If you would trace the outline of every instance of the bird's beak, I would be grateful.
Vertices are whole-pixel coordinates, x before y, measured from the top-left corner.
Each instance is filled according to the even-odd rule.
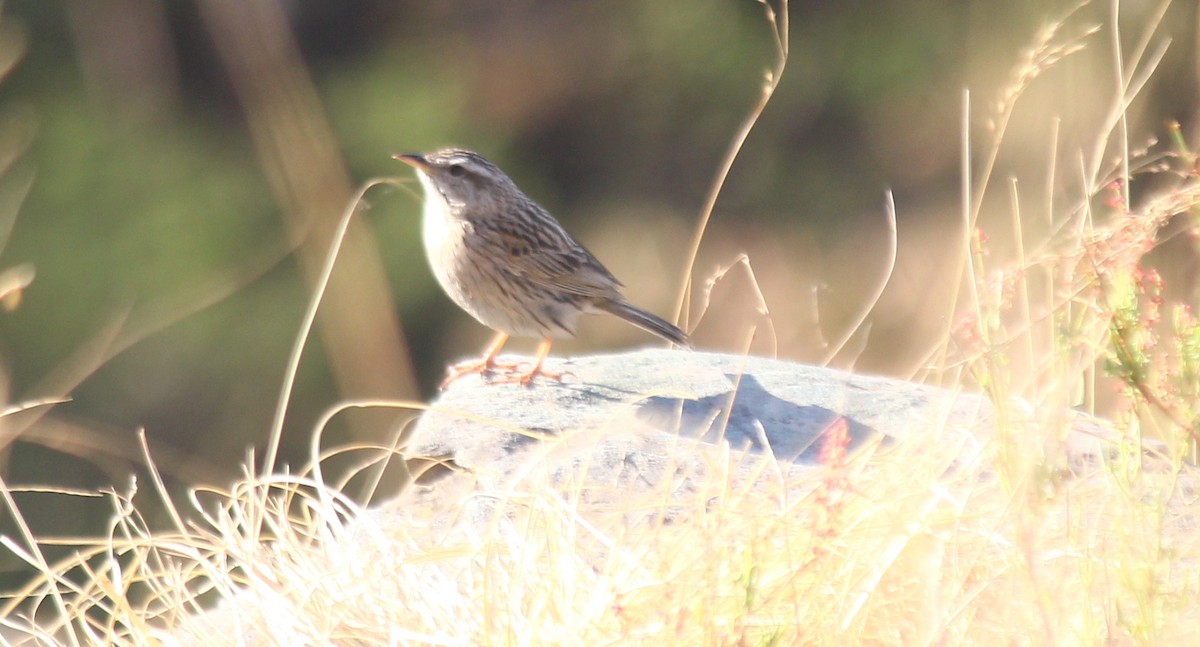
[[[431,165],[422,155],[413,153],[399,153],[393,155],[393,159],[400,161],[422,172],[427,172],[431,169]]]

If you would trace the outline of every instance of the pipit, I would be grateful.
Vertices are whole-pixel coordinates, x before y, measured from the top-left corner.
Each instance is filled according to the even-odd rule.
[[[530,384],[536,376],[561,377],[542,370],[554,337],[574,336],[578,317],[585,313],[609,313],[674,344],[690,348],[688,336],[676,326],[628,302],[619,291],[622,285],[590,252],[568,234],[548,212],[527,196],[502,170],[478,154],[461,149],[446,149],[427,154],[396,154],[394,158],[415,168],[424,190],[423,241],[433,274],[451,299],[481,323],[498,333],[481,358],[451,367],[441,389],[465,375],[504,372],[496,381]],[[541,339],[534,362],[524,371],[519,364],[502,364],[496,359],[509,336],[535,337]]]

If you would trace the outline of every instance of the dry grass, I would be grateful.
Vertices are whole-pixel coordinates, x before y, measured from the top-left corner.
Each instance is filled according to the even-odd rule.
[[[1176,131],[1169,147],[1145,153],[1129,150],[1125,112],[1159,59],[1149,31],[1129,58],[1114,56],[1114,109],[1088,150],[1049,160],[1039,182],[1069,172],[1079,193],[1049,197],[1052,217],[1034,227],[1017,181],[1007,184],[1015,254],[997,259],[979,221],[1007,121],[1024,90],[1055,62],[1088,46],[1097,32],[1070,15],[1041,32],[990,117],[994,135],[973,158],[985,160],[980,173],[963,163],[962,302],[930,349],[927,378],[958,388],[979,388],[998,404],[1000,432],[978,451],[966,453],[943,428],[887,449],[874,444],[847,455],[842,425],[829,430],[818,470],[790,478],[769,457],[719,455],[692,501],[668,501],[686,512],[677,523],[624,523],[579,504],[578,493],[533,476],[492,502],[506,512],[480,522],[463,512],[483,495],[476,493],[441,511],[412,506],[373,513],[320,468],[330,454],[358,457],[362,466],[352,477],[369,482],[378,466],[398,455],[393,446],[320,449],[322,425],[313,431],[313,462],[292,474],[276,474],[274,456],[291,386],[286,387],[261,474],[249,459],[246,478],[230,491],[197,491],[187,512],[172,507],[160,480],[154,483],[176,523],[167,531],[146,527],[128,492],[104,494],[113,510],[110,536],[99,538],[4,537],[2,542],[41,574],[27,587],[6,597],[0,628],[40,644],[542,644],[1187,645],[1200,643],[1200,547],[1197,543],[1195,451],[1200,427],[1200,326],[1186,306],[1168,303],[1161,280],[1145,256],[1171,236],[1195,236],[1200,193],[1195,154]],[[1085,430],[1066,410],[1094,403],[1098,384],[1116,388],[1125,408],[1108,428],[1114,451],[1090,463],[1067,460],[1068,432]],[[1129,187],[1148,172],[1173,180],[1161,194],[1131,205]],[[669,504],[659,493],[626,499],[628,510],[655,510]],[[320,295],[318,290],[288,371],[294,375]],[[40,546],[73,545],[74,555],[48,564]],[[7,509],[20,520],[9,486],[0,482]],[[350,406],[420,408],[412,403],[356,403]],[[964,133],[976,117],[964,99]],[[200,613],[220,600],[228,614]],[[1118,24],[1100,28],[1119,42]]]

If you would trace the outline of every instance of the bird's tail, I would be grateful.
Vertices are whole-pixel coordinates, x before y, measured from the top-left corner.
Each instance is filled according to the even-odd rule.
[[[689,349],[693,347],[686,333],[676,326],[653,314],[637,307],[624,300],[601,299],[594,304],[598,309],[611,314],[661,338],[670,342]]]

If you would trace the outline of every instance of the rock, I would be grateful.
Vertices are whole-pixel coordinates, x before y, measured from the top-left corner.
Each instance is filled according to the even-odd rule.
[[[893,379],[865,376],[777,360],[700,352],[646,350],[637,352],[548,361],[547,370],[565,373],[561,381],[538,377],[532,386],[488,383],[485,377],[466,377],[453,384],[420,419],[407,443],[408,454],[449,459],[460,467],[500,476],[513,470],[542,438],[563,438],[583,432],[602,444],[635,435],[659,436],[665,446],[678,437],[710,444],[725,442],[731,449],[773,454],[778,460],[808,464],[815,462],[822,434],[841,418],[848,424],[852,447],[876,435],[900,440],[939,424],[958,429],[976,429],[989,424],[993,407],[981,396],[942,390]]]
[[[975,447],[992,429],[993,407],[981,396],[942,390],[893,379],[865,376],[777,360],[700,352],[648,350],[628,353],[549,361],[546,370],[563,374],[562,380],[539,378],[530,386],[488,382],[486,377],[466,377],[454,383],[420,418],[404,449],[427,484],[451,467],[469,472],[477,487],[507,489],[507,484],[533,469],[548,474],[551,483],[596,486],[590,491],[656,490],[669,478],[680,495],[690,493],[694,478],[705,473],[705,465],[723,452],[777,459],[790,472],[806,472],[815,466],[825,432],[844,420],[851,450],[867,442],[896,442],[938,428],[951,431],[955,442]],[[440,482],[436,488],[443,492],[451,486]]]

